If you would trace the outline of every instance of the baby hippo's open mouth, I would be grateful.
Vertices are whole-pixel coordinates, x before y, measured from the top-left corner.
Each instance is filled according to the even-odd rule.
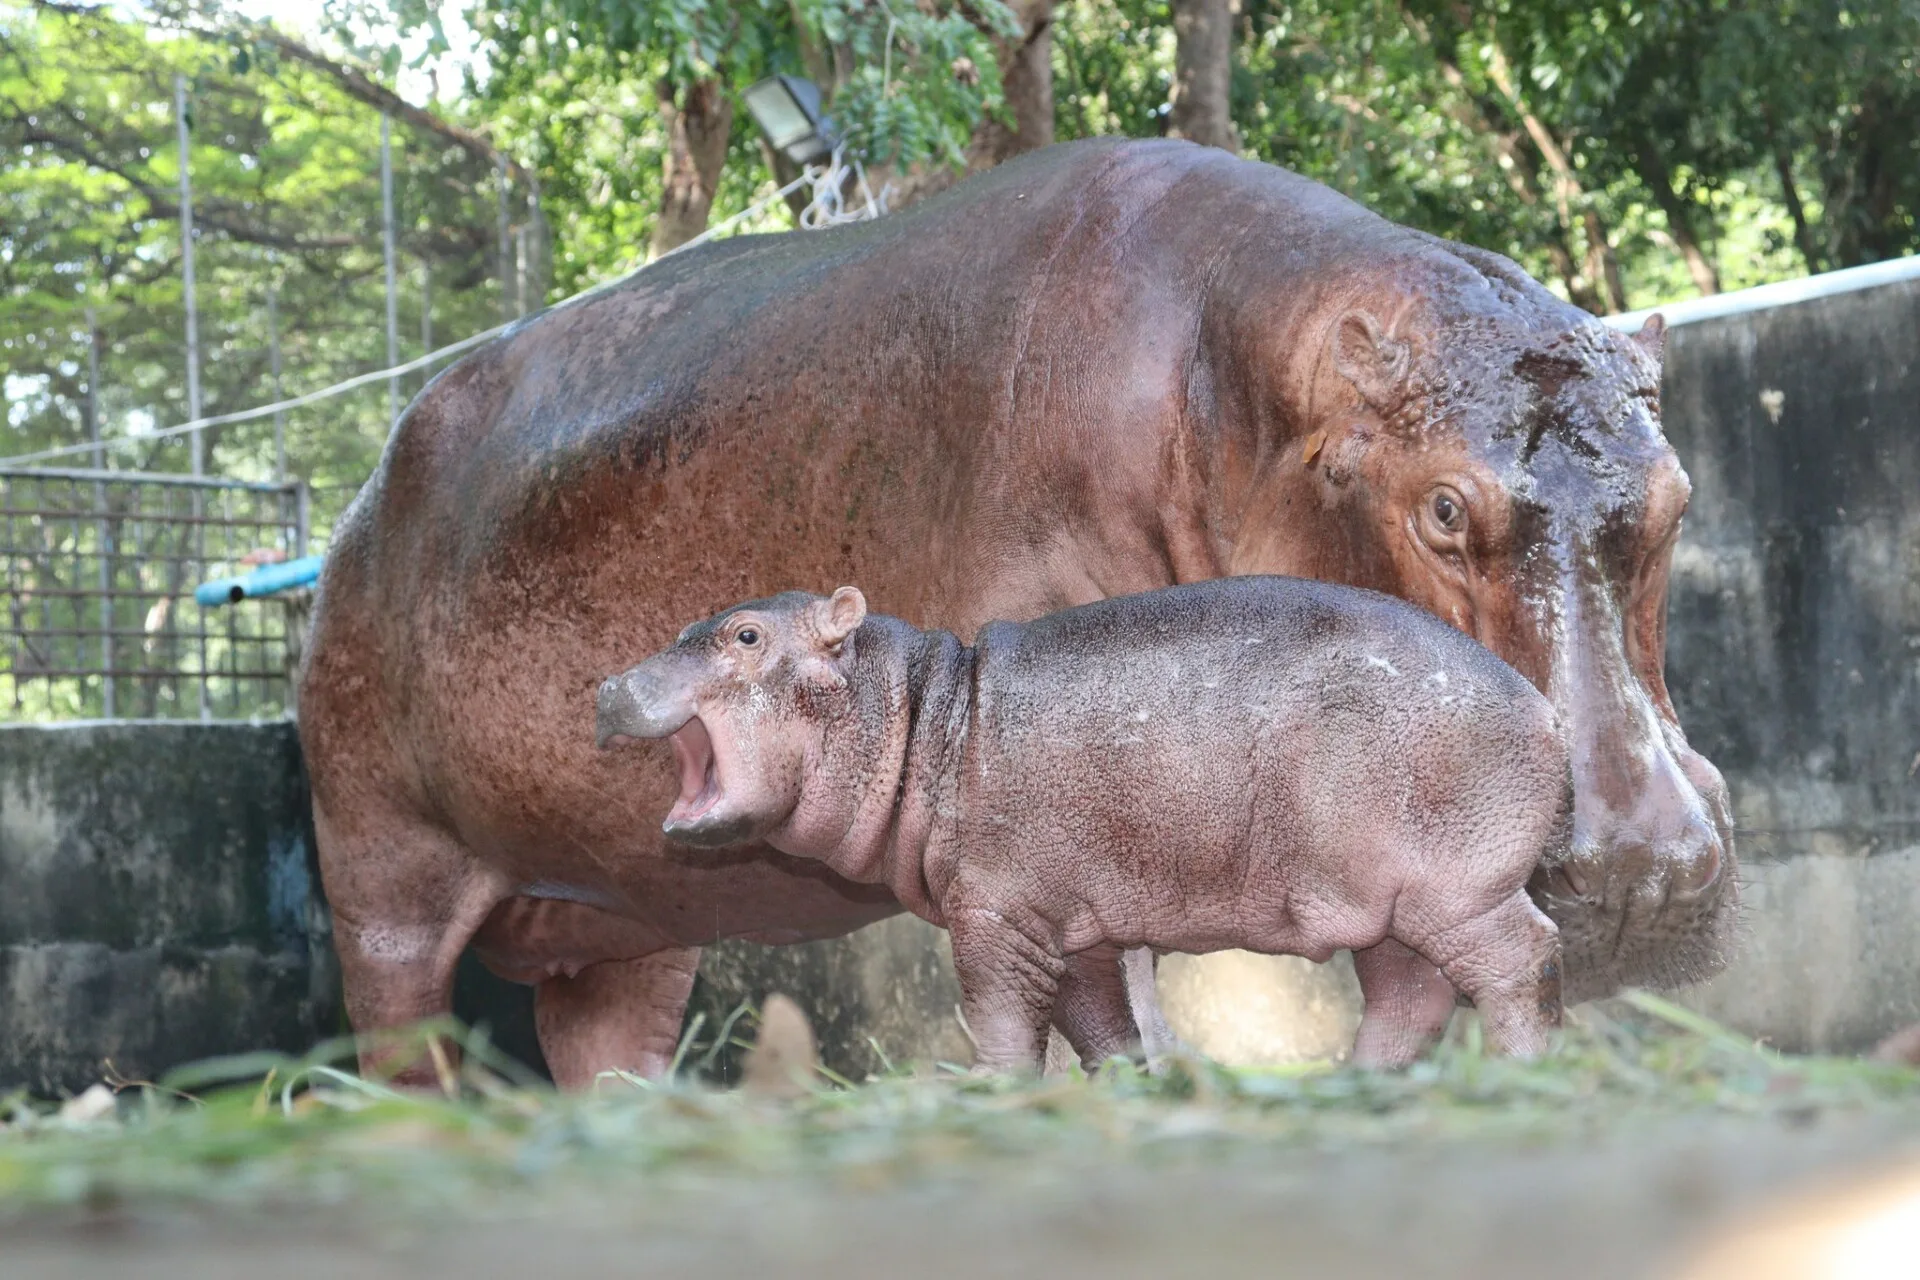
[[[668,738],[675,753],[680,783],[680,795],[664,821],[667,831],[694,826],[713,810],[723,796],[710,735],[701,718],[694,716]]]

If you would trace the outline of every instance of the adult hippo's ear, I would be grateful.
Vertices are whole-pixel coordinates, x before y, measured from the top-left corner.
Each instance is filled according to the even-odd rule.
[[[1662,315],[1657,312],[1648,316],[1639,330],[1632,335],[1634,341],[1649,353],[1657,364],[1663,363],[1666,334],[1666,324]]]
[[[1390,335],[1377,318],[1367,310],[1354,310],[1343,315],[1336,327],[1333,340],[1334,367],[1352,383],[1366,403],[1383,415],[1390,416],[1405,404],[1411,360],[1411,346]]]
[[[829,598],[814,605],[816,634],[823,649],[834,650],[861,625],[867,615],[867,604],[863,594],[853,586],[841,586]]]

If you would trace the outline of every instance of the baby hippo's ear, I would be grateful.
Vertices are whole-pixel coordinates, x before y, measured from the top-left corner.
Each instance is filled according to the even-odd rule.
[[[866,619],[867,605],[863,594],[853,586],[842,586],[837,589],[830,598],[814,605],[816,630],[823,648],[835,649]]]

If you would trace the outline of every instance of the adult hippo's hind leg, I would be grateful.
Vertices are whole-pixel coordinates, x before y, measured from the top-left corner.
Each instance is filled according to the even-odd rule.
[[[1363,1016],[1356,1035],[1352,1061],[1360,1067],[1390,1069],[1410,1065],[1444,1032],[1456,1002],[1455,989],[1438,967],[1421,955],[1391,938],[1354,953],[1354,965],[1364,1000]]]
[[[332,917],[346,1008],[352,1028],[363,1040],[358,1054],[362,1073],[422,1088],[436,1084],[436,1068],[420,1046],[404,1046],[380,1035],[450,1012],[454,970],[470,938],[504,895],[504,886],[451,835],[416,817],[385,806],[353,812],[349,820],[329,813],[316,797],[314,815],[322,879]]]
[[[567,1091],[589,1088],[601,1072],[620,1068],[653,1080],[666,1074],[678,1045],[685,1007],[694,981],[701,949],[686,947],[663,950],[633,959],[604,961],[585,967],[572,977],[557,976],[538,983],[535,995],[536,1026],[541,1049],[557,1086]]]

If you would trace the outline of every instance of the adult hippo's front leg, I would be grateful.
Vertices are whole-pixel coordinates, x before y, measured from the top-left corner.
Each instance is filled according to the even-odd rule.
[[[362,1040],[358,1057],[363,1075],[390,1076],[398,1084],[427,1087],[436,1083],[436,1072],[428,1059],[383,1035],[451,1012],[453,977],[461,953],[505,893],[504,886],[447,833],[385,805],[368,805],[341,819],[316,796],[314,818],[348,1017]]]

